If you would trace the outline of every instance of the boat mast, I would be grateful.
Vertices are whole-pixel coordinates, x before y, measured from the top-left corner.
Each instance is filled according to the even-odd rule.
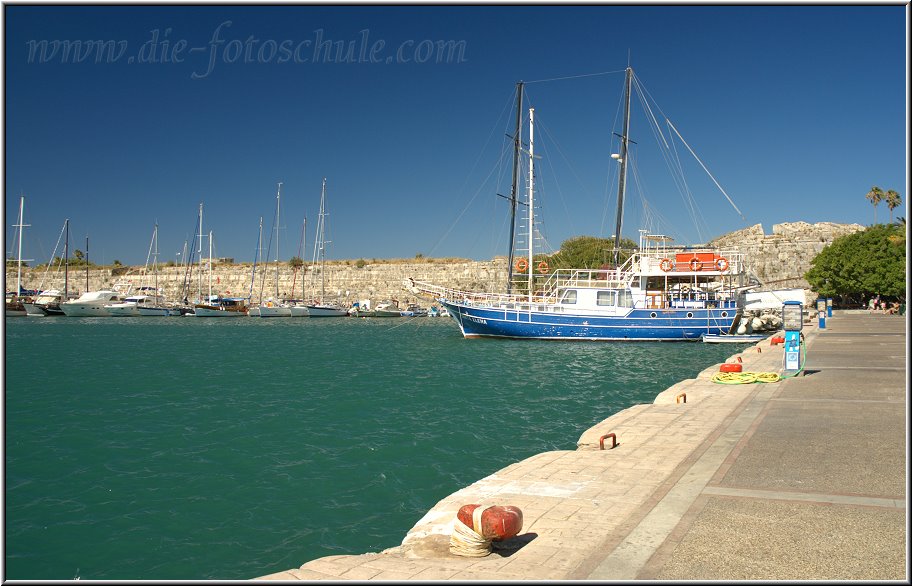
[[[212,232],[211,229],[208,236],[209,238],[209,252],[208,265],[209,269],[208,274],[208,302],[211,302],[212,293],[211,284],[212,262]]]
[[[529,224],[528,237],[529,241],[528,260],[529,300],[532,303],[533,293],[533,278],[534,274],[532,265],[534,248],[533,244],[534,224],[534,191],[533,187],[534,169],[534,108],[529,108],[529,171],[528,178],[528,216]]]
[[[89,239],[86,235],[86,253],[85,257],[86,261],[86,292],[90,291],[89,290]]]
[[[619,160],[621,166],[619,175],[618,200],[615,237],[614,242],[614,263],[616,267],[619,265],[619,247],[621,235],[623,208],[625,192],[627,167],[630,113],[630,100],[632,73],[632,67],[626,67],[625,90],[625,110],[624,121]]]
[[[198,298],[199,302],[202,302],[202,297],[201,293],[202,289],[202,270],[203,266],[202,261],[202,219],[203,205],[201,202],[199,206],[198,223],[199,221],[198,230],[199,239],[198,242],[199,267],[198,286]],[[211,285],[210,287],[210,295],[211,293]]]
[[[261,216],[259,220],[259,227],[257,247],[255,251],[255,257],[252,269],[251,283],[248,297],[252,302],[252,290],[255,283],[256,268],[258,260],[261,255],[262,229],[263,217]],[[261,284],[260,293],[260,298],[259,303],[262,304],[262,286]]]
[[[65,249],[64,253],[65,275],[65,288],[64,297],[63,301],[69,301],[68,290],[68,229],[69,219],[65,219]]]
[[[319,230],[321,265],[320,271],[321,273],[321,290],[320,303],[324,303],[325,289],[325,188],[326,178],[324,177],[322,182],[320,211]]]
[[[514,248],[515,242],[515,222],[518,192],[517,191],[520,168],[521,146],[521,113],[524,83],[520,81],[517,86],[516,123],[514,137],[513,167],[510,202],[511,208],[511,215],[509,245],[508,276],[507,285],[507,294],[511,293],[512,288],[514,257],[515,252]]]
[[[152,266],[154,279],[154,289],[155,293],[156,305],[158,304],[158,275],[157,264],[158,248],[157,235],[158,227],[157,222],[154,227],[153,238],[154,243],[153,264]]]
[[[279,181],[277,191],[277,200],[275,236],[276,238],[276,255],[275,260],[276,264],[275,269],[275,301],[278,305],[279,299],[279,235],[280,193],[282,182]]]
[[[23,222],[24,214],[23,216],[24,206],[24,196],[20,196],[20,201],[19,222],[17,226],[18,230],[18,247],[17,262],[18,266],[17,275],[17,284],[16,297],[18,298],[21,294],[22,251],[22,234],[23,228],[27,226]]]

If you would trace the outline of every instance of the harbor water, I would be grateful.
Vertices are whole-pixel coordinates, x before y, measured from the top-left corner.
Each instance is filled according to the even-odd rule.
[[[438,500],[512,463],[546,450],[573,450],[582,431],[630,405],[652,401],[659,392],[742,349],[731,344],[564,342],[478,339],[465,341],[450,318],[125,318],[6,318],[5,345],[5,579],[248,579],[291,568],[318,557],[379,551],[399,544],[407,532]]]

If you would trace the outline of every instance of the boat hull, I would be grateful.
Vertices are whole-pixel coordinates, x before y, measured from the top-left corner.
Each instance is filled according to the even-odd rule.
[[[104,302],[98,301],[99,302],[81,303],[61,303],[60,308],[67,317],[111,317],[111,315],[105,307]]]
[[[275,306],[260,306],[260,307],[248,310],[249,315],[253,317],[292,317],[291,307]]]
[[[246,311],[236,310],[227,310],[223,308],[210,306],[206,307],[197,305],[194,309],[194,315],[197,317],[237,317],[246,315]]]
[[[106,308],[109,314],[114,317],[132,317],[140,315],[135,303],[123,303],[119,304],[106,305]]]
[[[632,309],[625,315],[592,315],[470,306],[441,299],[441,303],[456,322],[465,338],[494,337],[558,340],[651,341],[664,341],[701,340],[704,334],[723,334],[729,331],[736,316],[736,307],[702,309],[694,308],[670,309]]]
[[[343,317],[348,316],[348,312],[346,309],[338,307],[315,305],[306,306],[307,313],[309,317]]]
[[[139,307],[138,312],[139,316],[150,316],[165,317],[169,316],[174,315],[171,308],[165,307]],[[179,309],[176,315],[180,315]]]

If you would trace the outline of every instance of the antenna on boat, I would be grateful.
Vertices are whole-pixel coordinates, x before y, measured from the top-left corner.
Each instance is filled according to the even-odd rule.
[[[612,158],[618,160],[621,166],[619,175],[618,194],[618,201],[615,236],[614,243],[614,262],[615,266],[619,266],[619,248],[621,235],[627,166],[629,133],[631,81],[633,70],[629,65],[626,69],[625,88],[625,110],[623,132],[621,139],[621,143],[620,154],[612,154]]]

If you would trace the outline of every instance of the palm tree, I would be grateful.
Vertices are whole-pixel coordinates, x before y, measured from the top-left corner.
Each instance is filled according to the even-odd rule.
[[[874,208],[874,224],[876,224],[876,207],[880,201],[882,201],[884,197],[884,192],[878,186],[873,186],[870,191],[866,194],[866,198],[873,204]]]
[[[884,197],[884,200],[890,211],[891,223],[893,223],[893,211],[896,207],[900,206],[902,202],[900,194],[896,191],[891,189],[887,191]]]

